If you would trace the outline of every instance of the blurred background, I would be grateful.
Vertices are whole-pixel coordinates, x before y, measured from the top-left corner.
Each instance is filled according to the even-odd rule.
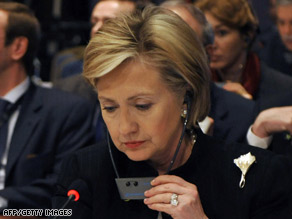
[[[90,29],[90,18],[91,10],[98,0],[14,0],[14,2],[24,3],[34,10],[36,16],[40,22],[42,31],[41,42],[38,54],[38,60],[36,64],[36,70],[35,74],[45,81],[50,81],[50,73],[52,58],[57,52],[67,48],[74,47],[80,45],[86,45],[89,39]]]
[[[51,81],[52,62],[57,53],[68,48],[73,48],[79,46],[84,46],[88,43],[90,36],[90,17],[93,7],[99,0],[0,0],[0,2],[10,1],[23,3],[29,6],[35,13],[40,22],[42,31],[41,39],[41,43],[35,65],[36,68],[35,75],[44,81]],[[252,4],[259,19],[261,32],[269,32],[270,28],[273,24],[269,14],[269,8],[270,0],[247,0]],[[163,0],[138,0],[138,1],[157,4],[163,2]],[[195,0],[185,0],[188,2],[192,2]]]

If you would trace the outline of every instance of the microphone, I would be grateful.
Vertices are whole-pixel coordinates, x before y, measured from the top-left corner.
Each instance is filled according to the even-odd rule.
[[[80,197],[87,193],[88,193],[88,186],[84,180],[80,179],[77,179],[73,181],[69,187],[67,194],[68,197],[66,201],[60,209],[65,209],[68,204],[72,201],[73,201],[77,202],[80,198]],[[52,219],[55,219],[59,216],[56,216]],[[81,193],[81,196],[80,195]]]

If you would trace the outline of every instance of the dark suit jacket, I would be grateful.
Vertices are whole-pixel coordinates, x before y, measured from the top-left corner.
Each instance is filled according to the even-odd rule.
[[[274,31],[272,27],[271,29],[265,43],[266,43],[263,47],[259,49],[258,54],[261,60],[263,61],[270,67],[287,75],[292,76],[292,52],[288,50],[284,44],[283,43],[277,29],[275,30]],[[258,3],[262,5],[262,2]]]
[[[276,93],[273,95],[272,95],[267,99],[259,101],[256,102],[256,110],[258,113],[264,110],[274,107],[292,106],[292,86],[290,91],[284,92],[280,94]]]
[[[232,92],[229,92],[223,89],[218,87],[213,83],[211,83],[211,109],[209,115],[211,117],[214,119],[214,127],[213,136],[219,138],[223,139],[228,142],[246,142],[246,137],[247,131],[249,127],[253,122],[254,116],[254,109],[255,105],[254,101],[249,100],[242,97]]]
[[[53,89],[40,88],[32,83],[29,88],[24,97],[17,122],[14,130],[10,147],[6,169],[5,188],[0,191],[0,195],[8,200],[8,208],[50,208],[50,200],[53,193],[53,189],[60,167],[61,161],[70,153],[77,149],[92,143],[93,138],[92,131],[92,125],[93,109],[88,102],[71,94]]]
[[[272,96],[276,95],[280,95],[287,92],[290,92],[292,88],[292,77],[284,74],[273,69],[268,67],[264,62],[261,62],[261,75],[259,87],[254,98],[257,101],[264,101],[269,100]]]
[[[171,175],[176,175],[181,177],[197,186],[203,208],[208,218],[234,218],[238,219],[255,218],[291,218],[291,213],[288,207],[288,201],[291,190],[291,181],[284,158],[276,155],[268,151],[245,145],[235,144],[227,144],[198,132],[197,141],[193,148],[192,155],[184,165],[170,172]],[[115,175],[106,144],[99,144],[85,149],[76,153],[63,163],[63,171],[58,180],[56,195],[53,200],[53,208],[59,208],[66,200],[66,192],[74,180],[79,179],[84,180],[88,187],[80,190],[80,201],[71,203],[66,207],[73,210],[72,218],[122,218],[135,219],[157,218],[157,212],[151,210],[141,201],[132,200],[128,201],[121,200],[115,183]],[[113,146],[113,154],[120,177],[136,177],[157,176],[158,172],[145,162],[136,162],[130,160]],[[234,163],[234,159],[249,152],[256,157],[256,162],[250,168],[246,176],[246,183],[243,189],[239,187],[241,171]],[[164,214],[162,218],[171,218]]]

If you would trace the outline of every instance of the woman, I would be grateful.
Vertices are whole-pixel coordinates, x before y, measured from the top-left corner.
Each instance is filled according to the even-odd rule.
[[[80,201],[66,206],[73,209],[72,218],[208,218],[246,218],[252,216],[262,217],[280,215],[288,219],[288,208],[287,204],[290,182],[289,175],[279,158],[265,151],[247,146],[231,145],[224,144],[204,135],[197,126],[197,122],[203,119],[207,115],[209,106],[209,88],[207,57],[194,31],[180,18],[172,12],[158,7],[150,7],[141,12],[139,11],[108,21],[91,40],[85,52],[84,75],[96,89],[101,106],[102,114],[111,138],[107,143],[101,143],[77,153],[64,162],[63,171],[59,178],[58,189],[54,202],[54,208],[59,208],[66,200],[67,190],[75,187],[76,178],[87,184],[80,189]],[[257,163],[252,165],[245,178],[238,167],[234,163],[234,159],[249,152],[254,155],[246,155],[251,158],[256,157]],[[153,177],[151,187],[140,192],[141,186],[147,186],[147,177]],[[140,191],[125,193],[124,191],[136,187]],[[140,196],[145,200],[136,200],[135,195]],[[273,190],[272,194],[268,191]]]
[[[256,54],[250,51],[250,47],[256,35],[256,31],[258,27],[258,23],[247,0],[200,0],[196,4],[205,14],[207,19],[211,24],[215,33],[215,37],[213,46],[210,50],[210,64],[212,71],[212,80],[216,82],[226,90],[237,93],[247,98],[256,100],[269,98],[270,95],[280,94],[289,91],[292,85],[292,78],[269,68],[259,60]]]

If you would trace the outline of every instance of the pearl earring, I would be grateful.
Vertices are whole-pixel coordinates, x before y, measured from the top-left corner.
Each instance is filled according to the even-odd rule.
[[[181,113],[181,117],[185,119],[187,114],[187,110],[186,109],[182,109]]]

